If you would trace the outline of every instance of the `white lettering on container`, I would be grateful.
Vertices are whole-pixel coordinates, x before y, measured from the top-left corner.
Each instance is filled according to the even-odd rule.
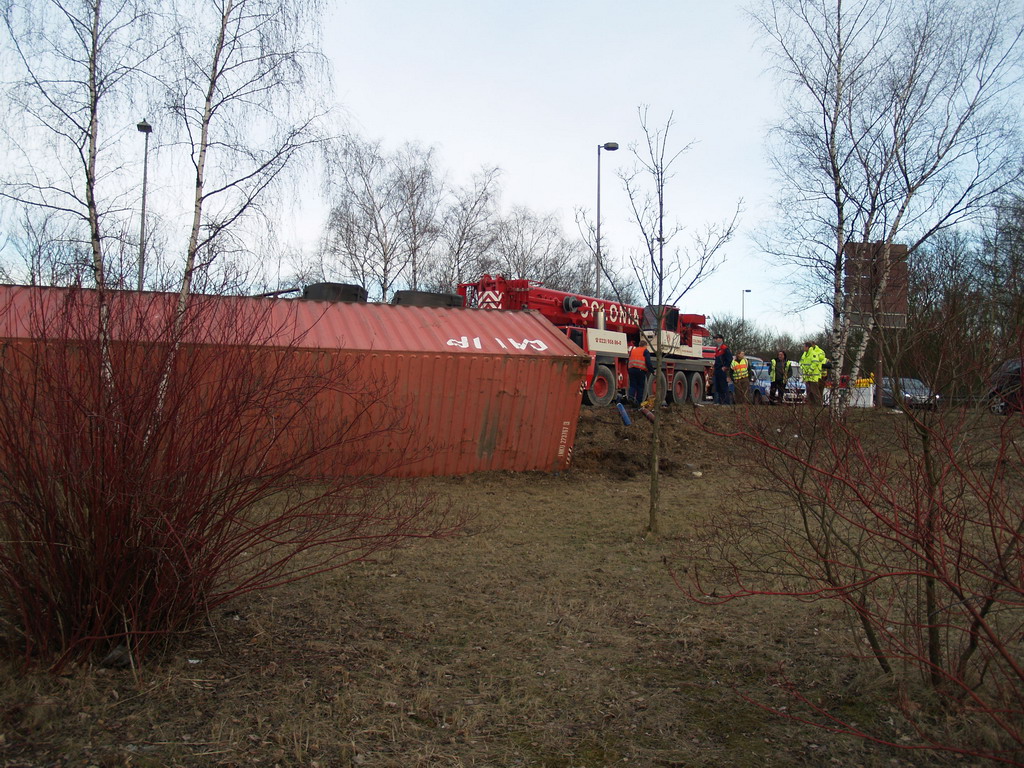
[[[470,339],[466,336],[461,336],[463,337],[450,339],[447,342],[447,346],[458,347],[466,350],[472,344],[475,349],[482,349],[481,341],[479,337],[474,337]]]
[[[570,422],[564,421],[562,426],[559,443],[558,454],[559,457],[564,457],[566,454],[569,430],[570,428]]]

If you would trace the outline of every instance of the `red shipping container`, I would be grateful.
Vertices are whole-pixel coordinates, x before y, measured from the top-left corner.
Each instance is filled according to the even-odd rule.
[[[376,442],[362,442],[363,461],[337,460],[336,466],[367,472],[386,465],[388,474],[404,477],[465,474],[480,471],[560,471],[570,466],[588,357],[536,311],[511,312],[280,299],[197,296],[190,298],[196,315],[206,320],[182,334],[182,344],[192,347],[192,361],[197,347],[214,360],[219,348],[208,344],[208,330],[223,318],[242,326],[250,320],[263,326],[253,332],[262,353],[292,348],[322,366],[348,366],[364,388],[380,388],[391,410],[400,416],[401,430],[382,432]],[[0,286],[0,339],[30,341],[81,338],[72,325],[53,321],[71,295],[81,304],[95,307],[96,291]],[[160,343],[161,328],[172,315],[177,295],[156,293],[110,292],[112,343]],[[329,407],[323,430],[332,430],[359,417],[340,399]],[[397,466],[387,458],[399,450],[412,459]],[[328,472],[335,457],[324,455],[317,469]]]

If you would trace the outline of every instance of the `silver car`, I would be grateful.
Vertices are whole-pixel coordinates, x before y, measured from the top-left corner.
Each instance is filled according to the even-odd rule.
[[[936,393],[921,380],[914,378],[896,378],[882,377],[881,402],[883,407],[892,408],[901,407],[927,409],[937,409],[940,401],[940,395]]]
[[[799,362],[795,361],[789,361],[790,371],[790,377],[787,383],[784,398],[784,402],[789,403],[803,403],[806,399],[806,384],[802,378],[802,373]]]

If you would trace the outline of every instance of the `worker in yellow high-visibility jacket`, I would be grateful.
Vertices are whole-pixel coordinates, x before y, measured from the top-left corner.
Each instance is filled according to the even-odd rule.
[[[734,403],[739,404],[747,404],[749,401],[749,386],[750,382],[749,375],[749,362],[745,356],[745,351],[741,350],[737,352],[731,366],[731,372],[734,388]]]
[[[823,405],[822,388],[822,380],[824,373],[824,367],[827,362],[827,357],[821,348],[814,341],[805,341],[804,350],[800,360],[801,374],[806,386],[806,404]]]

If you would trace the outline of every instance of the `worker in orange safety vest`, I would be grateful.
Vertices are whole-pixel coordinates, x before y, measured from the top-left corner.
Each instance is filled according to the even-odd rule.
[[[640,342],[630,350],[628,364],[629,386],[627,396],[633,405],[640,405],[644,397],[648,375],[654,372],[654,363],[645,337],[641,337]]]

